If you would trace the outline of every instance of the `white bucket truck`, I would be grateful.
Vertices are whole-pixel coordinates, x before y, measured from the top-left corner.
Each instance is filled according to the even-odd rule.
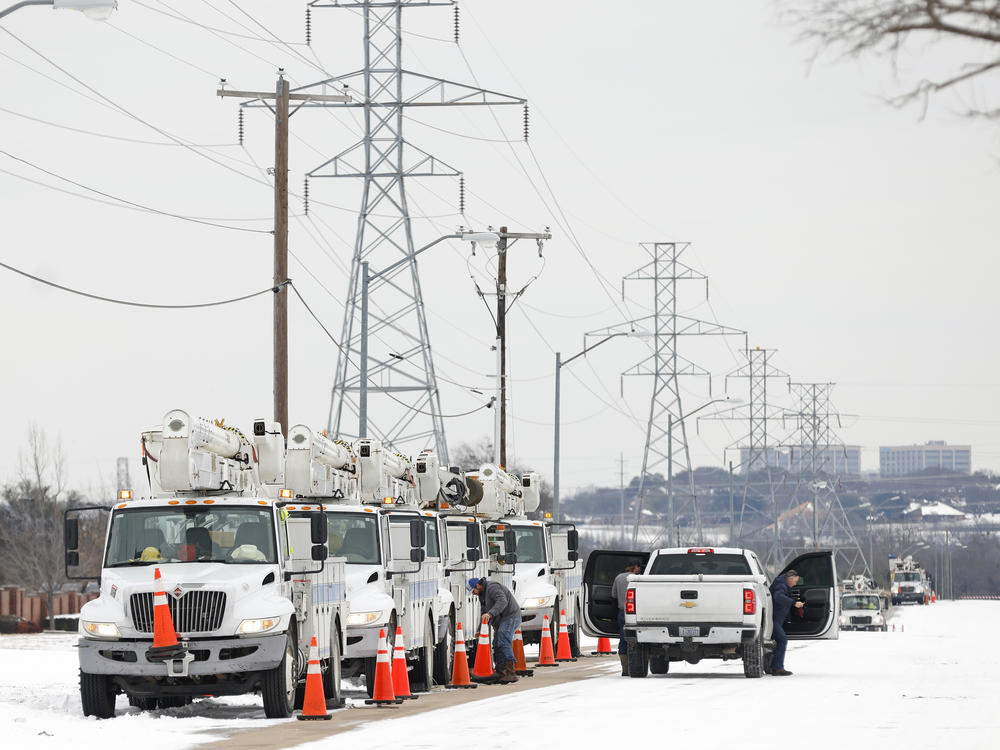
[[[280,424],[256,421],[252,442],[238,430],[175,410],[165,415],[162,425],[142,433],[143,458],[151,487],[148,497],[137,499],[124,490],[110,512],[99,579],[100,595],[81,609],[79,651],[81,697],[84,714],[106,719],[114,715],[117,695],[125,693],[131,705],[144,709],[182,705],[195,697],[261,692],[267,717],[290,717],[305,673],[310,638],[317,637],[328,703],[339,704],[339,667],[346,616],[344,561],[328,560],[326,516],[316,507],[292,519],[282,507],[283,450]],[[154,651],[154,591],[164,591],[179,645],[165,660]],[[81,573],[81,531],[95,507],[67,510],[65,529],[67,574]],[[154,568],[163,576],[154,585]]]
[[[412,688],[429,691],[434,681],[444,684],[450,679],[456,621],[454,600],[445,572],[448,538],[438,514],[424,509],[410,459],[389,451],[377,440],[359,439],[350,444],[330,439],[301,424],[290,429],[287,443],[285,486],[295,498],[321,502],[327,517],[330,554],[345,559],[347,570],[347,597],[351,614],[347,619],[343,671],[346,676],[365,674],[369,695],[373,688],[380,630],[385,629],[391,650],[398,626],[402,628]]]
[[[502,583],[513,591],[521,609],[523,638],[526,643],[539,642],[545,615],[549,617],[553,644],[558,637],[561,612],[565,610],[573,655],[578,655],[578,634],[581,606],[582,566],[578,559],[578,534],[573,525],[531,520],[526,515],[537,511],[540,503],[540,476],[534,472],[518,477],[493,464],[486,464],[466,477],[470,492],[464,510],[468,515],[456,512],[447,516],[449,528],[454,529],[477,518],[485,533],[486,549],[485,560],[478,561],[476,571],[467,573],[465,578],[485,575]],[[474,636],[478,628],[478,601],[473,597],[464,607],[477,616],[462,620],[467,637]],[[452,531],[455,541],[461,541],[460,532]],[[482,497],[477,500],[480,485]]]

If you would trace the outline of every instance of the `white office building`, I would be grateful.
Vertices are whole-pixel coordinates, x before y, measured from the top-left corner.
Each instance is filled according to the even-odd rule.
[[[924,471],[928,469],[938,469],[971,475],[971,445],[949,445],[944,441],[930,441],[924,445],[880,446],[880,476],[885,477],[901,476]]]

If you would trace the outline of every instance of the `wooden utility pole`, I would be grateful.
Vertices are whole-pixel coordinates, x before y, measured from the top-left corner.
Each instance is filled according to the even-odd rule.
[[[291,94],[283,69],[279,68],[275,93],[218,89],[217,94],[221,97],[236,97],[250,100],[240,106],[264,105],[275,115],[275,142],[273,174],[274,180],[274,241],[273,282],[275,289],[273,304],[273,417],[287,434],[288,424],[288,295],[287,291],[288,269],[288,158],[289,117],[308,102],[351,102],[351,97],[344,95]],[[300,102],[293,111],[289,110],[292,100]]]

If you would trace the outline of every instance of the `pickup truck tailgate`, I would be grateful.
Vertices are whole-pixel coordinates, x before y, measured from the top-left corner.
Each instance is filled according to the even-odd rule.
[[[712,622],[727,623],[741,622],[743,618],[743,588],[753,586],[753,578],[749,576],[713,576],[711,580],[699,580],[699,576],[646,575],[637,577],[630,583],[630,587],[635,589],[636,625],[687,622],[708,623]]]

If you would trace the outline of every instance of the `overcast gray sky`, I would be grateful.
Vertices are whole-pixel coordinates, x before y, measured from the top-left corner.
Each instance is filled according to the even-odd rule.
[[[407,126],[408,139],[466,172],[467,216],[457,216],[457,183],[447,178],[411,190],[419,244],[466,224],[554,230],[543,267],[530,247],[510,262],[515,285],[541,271],[511,316],[512,453],[551,478],[553,352],[576,353],[586,331],[617,323],[623,305],[608,288],[644,260],[639,241],[691,241],[688,261],[710,276],[711,304],[697,283],[684,292],[683,310],[749,331],[749,344],[778,349],[773,362],[798,381],[835,381],[841,440],[864,446],[863,468],[877,468],[876,446],[938,439],[972,444],[974,468],[1000,469],[1000,411],[996,377],[998,140],[996,127],[963,119],[959,95],[935,100],[923,121],[917,109],[894,110],[881,100],[899,86],[886,60],[806,62],[810,55],[770,1],[601,3],[584,0],[470,0],[462,3],[462,44],[471,72],[453,43],[449,9],[408,10],[405,67],[518,95],[531,101],[531,145],[545,178],[522,143],[518,108],[488,112],[420,112]],[[4,262],[92,293],[152,302],[193,302],[236,296],[271,284],[271,235],[225,229],[87,200],[34,183],[87,192],[10,157],[15,156],[89,187],[160,210],[265,232],[270,228],[272,123],[266,112],[248,113],[245,149],[236,145],[236,103],[213,95],[220,76],[237,89],[273,89],[276,68],[283,65],[296,86],[361,67],[361,34],[357,15],[347,10],[315,10],[312,49],[304,47],[304,2],[120,0],[120,10],[104,25],[70,12],[28,7],[0,21],[0,180]],[[0,275],[6,417],[0,444],[0,480],[11,478],[31,421],[64,440],[74,487],[113,481],[115,457],[129,455],[138,486],[138,432],[174,407],[242,425],[270,410],[270,298],[207,311],[145,311],[76,298],[3,271]],[[646,342],[621,339],[570,365],[564,375],[563,488],[617,483],[619,451],[630,477],[641,463],[650,382],[630,378],[620,399],[618,374],[647,355]],[[423,255],[422,280],[439,374],[464,386],[490,386],[492,324],[467,275],[465,245]],[[312,182],[311,196],[340,208],[318,205],[291,223],[291,273],[301,293],[338,334],[361,184],[334,186]],[[336,350],[295,302],[291,304],[291,421],[325,427]],[[358,130],[350,116],[304,111],[292,118],[291,187],[300,193],[303,173],[355,141]],[[715,373],[713,394],[723,393],[723,375],[737,366],[742,339],[693,343],[683,354]],[[721,465],[725,448],[746,433],[746,425],[702,424],[690,447],[696,465]],[[491,433],[491,413],[484,411],[448,423],[451,446]],[[928,48],[920,58],[901,60],[899,77],[918,77],[961,48]],[[460,386],[442,384],[444,412],[466,411],[484,400]],[[630,288],[627,311],[641,316],[652,302],[648,285]],[[685,382],[688,411],[708,400],[707,382]],[[569,228],[606,281],[600,283],[566,235]],[[272,44],[240,7],[293,47]],[[179,148],[165,133],[210,148]]]

